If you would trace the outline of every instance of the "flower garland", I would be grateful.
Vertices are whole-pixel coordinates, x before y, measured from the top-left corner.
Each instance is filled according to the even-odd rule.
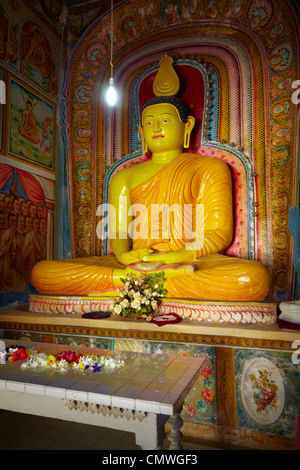
[[[19,361],[24,361],[21,366],[22,369],[32,369],[55,370],[63,373],[72,370],[88,372],[100,372],[101,368],[113,369],[121,367],[125,365],[125,361],[119,356],[113,358],[109,356],[101,356],[90,354],[77,354],[73,351],[65,351],[55,354],[57,355],[38,352],[34,350],[27,351],[23,346],[13,346],[6,349],[6,360],[10,362]]]
[[[142,317],[149,321],[152,319],[153,314],[158,308],[161,302],[160,298],[166,295],[167,291],[163,288],[164,272],[144,274],[139,277],[135,277],[131,275],[127,275],[126,279],[121,278],[123,285],[119,298],[115,300],[112,309],[112,313],[118,315],[126,317]]]
[[[33,368],[37,368],[57,370],[61,372],[66,372],[72,368],[73,370],[89,372],[100,372],[101,368],[105,368],[112,369],[121,367],[125,365],[124,360],[120,357],[112,358],[109,356],[101,356],[90,354],[77,354],[72,351],[65,351],[55,355],[43,353],[33,353],[29,359],[23,363],[21,367],[24,369]]]

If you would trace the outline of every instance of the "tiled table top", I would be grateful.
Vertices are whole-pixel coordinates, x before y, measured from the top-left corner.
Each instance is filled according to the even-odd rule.
[[[103,369],[99,372],[93,373],[87,373],[71,370],[63,374],[52,371],[23,370],[19,361],[0,366],[0,390],[8,390],[55,397],[123,408],[134,409],[138,411],[151,412],[158,414],[171,415],[180,407],[204,367],[205,357],[196,358],[190,357],[126,352],[122,353],[105,350],[85,348],[75,348],[39,343],[30,343],[30,347],[34,347],[40,351],[57,354],[61,350],[72,350],[86,354],[108,355],[115,356],[121,355],[125,362],[123,367],[116,369]],[[12,345],[10,340],[7,344]],[[23,345],[28,347],[28,343]]]

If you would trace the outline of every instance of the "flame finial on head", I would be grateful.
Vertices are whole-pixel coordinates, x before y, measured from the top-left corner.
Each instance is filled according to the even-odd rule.
[[[173,64],[173,60],[170,56],[166,55],[160,60],[160,67],[154,81],[153,86],[153,91],[156,96],[170,96],[175,95],[179,91],[180,85],[179,79],[172,65]]]

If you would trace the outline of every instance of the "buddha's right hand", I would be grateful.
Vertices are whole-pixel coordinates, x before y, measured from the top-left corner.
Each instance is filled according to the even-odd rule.
[[[141,249],[138,249],[120,253],[117,256],[118,261],[123,265],[128,265],[140,262],[143,260],[144,256],[146,256],[152,253],[154,251],[153,250],[145,248]]]

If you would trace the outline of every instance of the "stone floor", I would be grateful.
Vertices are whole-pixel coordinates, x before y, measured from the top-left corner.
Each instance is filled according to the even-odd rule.
[[[13,412],[4,410],[0,410],[0,450],[140,450],[140,447],[135,445],[135,435],[132,433],[95,426],[36,416]],[[184,438],[183,443],[183,450],[223,450],[219,447],[199,442],[195,440],[188,441]],[[168,449],[169,441],[165,438],[162,449]]]

